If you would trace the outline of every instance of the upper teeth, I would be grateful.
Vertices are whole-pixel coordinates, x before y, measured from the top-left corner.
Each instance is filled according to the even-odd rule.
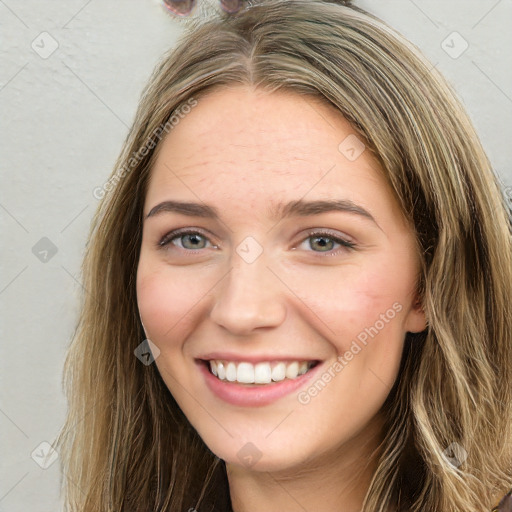
[[[314,362],[302,361],[296,361],[288,363],[282,362],[273,363],[269,362],[261,362],[254,365],[248,362],[238,362],[240,363],[216,360],[209,361],[211,373],[220,379],[232,382],[246,383],[267,384],[273,381],[277,382],[286,379],[284,378],[294,379],[298,376],[306,373],[312,366]]]

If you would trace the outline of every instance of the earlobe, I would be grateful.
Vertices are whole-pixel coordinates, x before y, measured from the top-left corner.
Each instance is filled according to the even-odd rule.
[[[407,332],[418,333],[424,331],[428,326],[428,320],[421,302],[418,297],[413,304],[407,318],[405,327]]]

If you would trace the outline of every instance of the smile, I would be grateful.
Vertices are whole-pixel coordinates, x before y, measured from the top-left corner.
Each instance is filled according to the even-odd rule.
[[[211,359],[196,359],[196,363],[207,387],[216,397],[229,404],[241,407],[256,407],[268,405],[295,392],[313,378],[325,364],[318,360],[305,360],[267,361],[260,359],[250,363],[241,359],[236,361],[224,359],[219,358]]]
[[[261,362],[254,364],[247,362],[237,362],[222,360],[210,360],[209,363],[210,372],[220,380],[245,384],[256,384],[263,385],[282,381],[286,379],[294,379],[308,372],[317,363],[314,361],[298,361],[284,362],[280,361],[272,362]]]

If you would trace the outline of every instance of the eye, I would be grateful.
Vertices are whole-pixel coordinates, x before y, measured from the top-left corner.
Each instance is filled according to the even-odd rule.
[[[158,244],[161,247],[167,246],[168,244],[172,243],[182,249],[187,250],[192,250],[205,249],[205,245],[208,241],[207,237],[198,231],[190,230],[184,230],[182,231],[174,231],[165,235]],[[180,240],[180,244],[174,242]],[[215,248],[217,246],[211,246]]]
[[[336,255],[344,250],[354,250],[356,246],[354,243],[339,236],[325,231],[310,231],[307,238],[303,240],[302,244],[309,241],[309,245],[313,250],[315,252],[325,253],[328,255]],[[342,246],[341,250],[333,251],[335,245]]]
[[[354,250],[356,246],[354,243],[339,236],[325,231],[310,231],[307,238],[303,239],[301,245],[309,241],[309,246],[314,252],[323,253],[327,255],[336,255],[344,250]],[[187,229],[188,230],[174,231],[167,234],[159,241],[158,246],[163,247],[167,246],[171,243],[181,249],[188,251],[198,250],[207,248],[207,244],[210,243],[207,237],[199,231]],[[334,251],[336,245],[343,248]],[[218,248],[218,246],[212,245],[211,248]]]

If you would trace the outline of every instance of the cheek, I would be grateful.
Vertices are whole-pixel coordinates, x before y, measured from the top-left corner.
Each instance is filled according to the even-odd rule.
[[[399,369],[405,335],[405,319],[410,303],[410,291],[413,284],[413,272],[390,258],[372,262],[366,266],[341,267],[337,276],[332,272],[316,276],[314,287],[309,280],[300,283],[303,301],[309,308],[303,308],[303,318],[317,329],[332,346],[340,364],[332,370],[337,376],[331,390],[334,399],[338,400],[339,396],[364,398],[369,404],[377,398],[377,389],[382,391],[382,400],[392,387]]]
[[[142,259],[137,274],[137,298],[140,315],[148,336],[159,345],[166,340],[177,339],[182,339],[195,321],[195,306],[198,311],[199,302],[203,299],[208,288],[196,286],[201,281],[188,279],[186,274],[175,271],[171,275],[168,269],[156,266],[149,268]]]
[[[375,331],[371,329],[376,325],[377,329],[394,336],[403,331],[404,312],[408,310],[410,299],[410,284],[408,279],[398,279],[396,272],[374,265],[370,270],[359,268],[342,268],[337,276],[332,272],[321,276],[317,275],[313,284],[309,278],[295,285],[301,289],[300,296],[307,308],[302,307],[309,320],[319,326],[325,337],[332,340],[338,351],[347,350],[351,340],[359,337],[363,341],[368,330]]]
[[[343,297],[347,315],[346,328],[350,328],[354,336],[376,326],[379,331],[383,328],[383,321],[386,326],[394,325],[395,329],[401,327],[401,317],[400,312],[405,310],[404,303],[405,295],[402,289],[394,280],[383,274],[377,273],[372,273],[354,283],[349,294]]]
[[[404,267],[401,272],[396,266],[380,267],[376,264],[371,271],[364,273],[364,277],[353,281],[350,287],[350,293],[344,293],[341,302],[342,311],[335,330],[340,333],[339,340],[336,344],[339,354],[343,352],[344,364],[352,366],[352,370],[356,370],[360,378],[364,376],[367,381],[361,384],[360,392],[375,393],[375,386],[383,386],[382,391],[386,393],[391,389],[399,368],[405,336],[405,321],[411,300],[410,291],[414,280]]]

